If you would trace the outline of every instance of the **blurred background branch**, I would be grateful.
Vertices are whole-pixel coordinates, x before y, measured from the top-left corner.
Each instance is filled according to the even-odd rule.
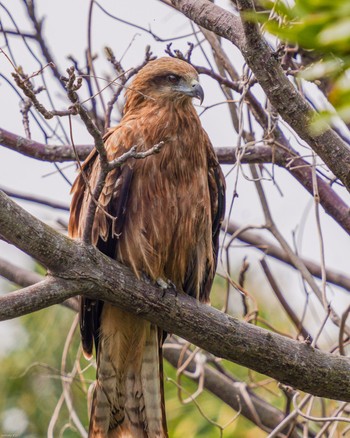
[[[186,335],[202,349],[174,336],[168,338],[163,355],[173,364],[164,366],[170,436],[180,438],[184,436],[291,437],[345,437],[349,430],[340,420],[350,418],[348,405],[326,397],[348,398],[348,358],[349,348],[349,296],[348,255],[350,227],[349,190],[350,183],[349,22],[350,7],[347,2],[263,1],[238,0],[226,5],[204,0],[154,0],[150,8],[139,0],[132,0],[116,7],[92,0],[83,7],[64,1],[57,6],[41,0],[16,0],[12,3],[0,2],[1,73],[0,188],[42,221],[39,225],[10,202],[0,210],[0,273],[4,295],[0,297],[14,316],[32,305],[32,311],[61,300],[60,293],[70,296],[91,290],[82,272],[80,282],[66,276],[78,254],[86,264],[93,253],[72,247],[43,222],[64,234],[66,230],[70,188],[79,161],[84,161],[96,142],[103,154],[102,135],[121,119],[124,90],[132,85],[132,77],[149,61],[165,54],[189,61],[200,74],[206,93],[205,105],[197,110],[208,132],[226,176],[228,188],[228,213],[221,235],[218,273],[211,296],[213,307],[250,323],[219,330],[213,340],[191,338],[191,323],[214,333],[216,320],[227,316],[204,308],[205,322],[194,322],[199,313],[197,308],[184,318]],[[5,378],[1,379],[0,431],[21,436],[84,436],[94,375],[94,364],[83,360],[73,315],[79,304],[75,296],[56,306],[1,324],[0,362]],[[290,381],[289,369],[299,370],[294,385],[308,379],[315,387],[330,389],[327,393],[302,384],[301,388],[323,397],[315,397],[281,384],[277,380]],[[154,288],[129,278],[129,285],[139,291],[140,309],[150,306]],[[159,311],[161,321],[173,331],[170,307]],[[98,256],[87,275],[107,273]],[[328,378],[312,358],[326,359]],[[244,336],[236,341],[241,329],[254,335],[251,345]],[[42,280],[48,266],[60,278]],[[214,356],[201,348],[236,361],[244,366]],[[27,292],[13,292],[14,284],[27,288]],[[77,117],[77,103],[85,123]],[[269,330],[256,332],[254,324]],[[16,253],[10,243],[22,249]],[[69,68],[67,79],[61,76]]]

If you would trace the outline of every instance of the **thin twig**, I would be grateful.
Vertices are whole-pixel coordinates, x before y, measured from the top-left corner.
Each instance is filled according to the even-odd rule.
[[[303,325],[301,321],[297,316],[283,295],[274,277],[271,272],[269,267],[264,257],[263,259],[260,260],[260,263],[269,282],[271,287],[278,299],[280,303],[293,323],[300,334],[306,339],[310,337],[309,333]]]
[[[67,356],[72,343],[75,332],[79,322],[79,315],[76,315],[74,319],[66,339],[62,356],[61,365],[61,369],[62,375],[67,375],[70,377],[70,380],[62,379],[62,383],[64,398],[69,414],[69,415],[80,434],[82,438],[87,438],[88,435],[79,418],[73,405],[73,402],[71,396],[70,387],[77,370],[76,362],[71,372],[67,374],[66,369]]]
[[[266,437],[269,438],[277,438],[282,431],[292,422],[295,420],[298,415],[299,415],[297,410],[295,409],[287,416],[286,416],[284,420]],[[300,409],[304,407],[309,400],[313,397],[309,394],[307,394],[300,403],[299,406]]]
[[[273,235],[278,241],[283,249],[288,255],[291,261],[301,274],[321,303],[323,303],[323,295],[312,276],[302,261],[293,251],[286,240],[277,228],[272,218],[266,197],[257,171],[255,165],[250,165],[250,167],[254,180],[259,196],[263,210],[266,222],[266,226]],[[334,310],[330,306],[330,316],[333,322],[338,326],[340,325],[340,318]],[[350,333],[350,330],[345,329],[347,334]]]
[[[293,398],[293,403],[295,411],[296,409],[297,414],[309,420],[316,422],[334,422],[332,421],[350,423],[350,418],[346,417],[340,417],[336,416],[332,417],[317,417],[306,414],[301,411],[302,406],[300,402],[299,406],[297,403],[297,397],[298,399],[300,393],[296,392]]]

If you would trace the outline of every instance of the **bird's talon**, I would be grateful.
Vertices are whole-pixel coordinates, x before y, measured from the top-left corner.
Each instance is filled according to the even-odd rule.
[[[175,296],[177,296],[177,290],[175,284],[170,280],[169,279],[165,280],[161,278],[157,278],[156,282],[163,292],[162,294],[162,298],[164,298],[167,289],[173,289],[175,292]]]
[[[168,282],[164,280],[161,278],[157,278],[156,282],[160,288],[164,290],[169,288],[169,286]]]

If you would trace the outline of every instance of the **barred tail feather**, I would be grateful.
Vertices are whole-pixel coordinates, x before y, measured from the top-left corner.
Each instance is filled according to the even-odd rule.
[[[148,322],[105,303],[101,320],[99,347],[97,362],[97,380],[92,404],[89,434],[89,438],[167,438],[165,417],[160,342],[158,333],[159,329]]]

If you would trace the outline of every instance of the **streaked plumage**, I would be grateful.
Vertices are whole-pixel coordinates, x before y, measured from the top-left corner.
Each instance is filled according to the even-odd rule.
[[[96,211],[93,229],[93,244],[106,254],[130,267],[138,277],[143,273],[153,280],[170,280],[178,289],[207,303],[215,273],[220,225],[224,214],[224,179],[208,136],[202,127],[190,97],[203,97],[195,69],[186,62],[171,58],[161,58],[147,64],[137,75],[127,92],[123,119],[118,126],[108,131],[104,139],[109,161],[115,159],[136,144],[138,151],[145,151],[163,140],[164,145],[160,153],[141,160],[129,160],[122,167],[110,172],[99,200],[105,211],[117,218],[114,224],[101,208]],[[92,410],[89,437],[135,437],[162,438],[167,436],[164,405],[161,347],[163,332],[152,324],[106,303],[81,298],[81,331],[83,347],[86,355],[91,357],[94,341],[97,352],[97,381]],[[71,236],[77,238],[82,236],[89,197],[83,178],[80,174],[74,184],[69,231]],[[92,188],[96,182],[99,166],[96,150],[84,162],[84,170]]]

